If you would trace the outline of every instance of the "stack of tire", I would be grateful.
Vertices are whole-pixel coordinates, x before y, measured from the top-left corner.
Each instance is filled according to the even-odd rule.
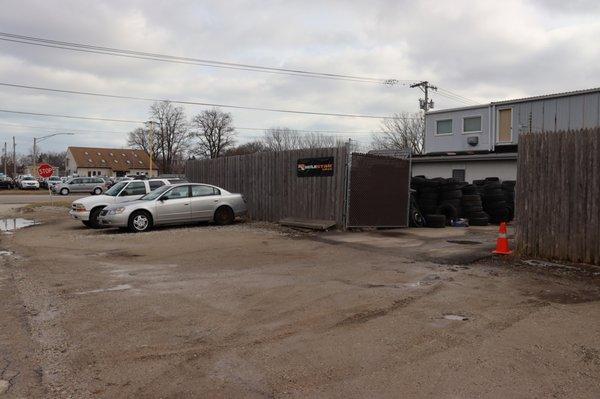
[[[414,176],[411,181],[411,188],[415,189],[417,192],[416,198],[419,209],[424,218],[427,227],[437,227],[435,228],[445,227],[446,223],[446,219],[444,215],[437,214],[439,195],[439,188],[444,179],[428,179],[423,176]]]
[[[439,198],[439,203],[436,212],[437,215],[445,215],[446,223],[450,223],[450,221],[457,218],[461,213],[461,202],[463,194],[461,188],[462,184],[458,180],[451,178],[441,180],[439,188],[440,193]]]
[[[435,213],[438,205],[438,196],[439,180],[427,179],[420,176],[412,177],[411,183],[411,187],[417,191],[417,202],[419,209],[423,215]]]
[[[489,215],[489,222],[496,224],[509,221],[509,210],[504,191],[503,190],[498,178],[486,178],[486,182],[483,188],[484,195],[482,203],[484,211]]]
[[[514,213],[515,205],[514,207],[515,191],[515,187],[516,181],[512,180],[506,180],[501,183],[501,187],[504,194],[505,199],[508,210],[508,221],[512,221],[514,218]]]
[[[478,186],[468,184],[462,187],[462,216],[468,219],[470,226],[486,226],[489,222],[489,216],[483,209],[482,199]]]

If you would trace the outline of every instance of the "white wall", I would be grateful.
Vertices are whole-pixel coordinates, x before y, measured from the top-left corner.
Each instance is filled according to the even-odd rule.
[[[450,110],[446,112],[435,112],[426,114],[425,150],[425,154],[434,153],[459,152],[472,151],[489,151],[491,148],[489,122],[489,106],[481,106],[479,107],[471,107],[464,109]],[[481,116],[481,132],[463,133],[463,118]],[[444,135],[437,135],[437,121],[451,119],[452,121],[452,133]],[[469,137],[478,137],[478,144],[474,146],[468,144]]]
[[[516,180],[517,170],[517,160],[495,160],[493,161],[475,161],[449,162],[412,163],[412,176],[424,175],[428,178],[440,177],[447,178],[452,177],[452,169],[465,169],[465,180],[470,183],[474,180],[483,179],[487,177],[498,177],[502,180]]]

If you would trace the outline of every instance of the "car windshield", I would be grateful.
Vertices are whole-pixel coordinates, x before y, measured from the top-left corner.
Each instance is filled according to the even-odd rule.
[[[148,200],[146,201],[154,200],[160,196],[166,191],[173,187],[171,186],[165,185],[151,192],[140,198],[142,200]]]
[[[28,177],[24,177],[23,180],[35,180],[33,177],[29,176]]]
[[[124,182],[120,182],[114,185],[109,189],[105,192],[105,195],[113,196],[117,196],[119,193],[129,182],[123,181]]]

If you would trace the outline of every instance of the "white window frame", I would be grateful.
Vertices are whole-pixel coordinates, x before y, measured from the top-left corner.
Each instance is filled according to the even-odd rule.
[[[483,119],[482,115],[467,115],[462,117],[462,123],[461,130],[462,134],[466,135],[471,134],[481,134],[483,131]],[[465,119],[470,118],[477,118],[475,117],[479,117],[481,122],[480,125],[480,130],[478,131],[473,131],[465,132]]]
[[[495,123],[495,143],[500,145],[505,144],[512,144],[514,139],[514,129],[513,122],[514,112],[514,108],[511,106],[503,106],[505,107],[500,107],[496,108]],[[501,110],[505,110],[510,108],[511,112],[510,128],[511,137],[510,141],[500,141],[499,138],[499,114]]]
[[[435,128],[434,135],[437,136],[449,136],[454,134],[454,122],[452,118],[443,118],[445,119],[441,119],[435,120]],[[438,133],[438,122],[442,122],[443,121],[451,121],[451,130],[453,130],[449,133]]]

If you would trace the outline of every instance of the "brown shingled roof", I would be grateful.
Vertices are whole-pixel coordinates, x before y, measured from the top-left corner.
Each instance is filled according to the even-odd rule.
[[[131,169],[149,169],[150,156],[144,150],[134,149],[101,148],[87,147],[68,147],[68,149],[74,157],[77,167],[90,168],[109,168],[115,171],[127,171]],[[153,170],[159,169],[153,163]]]

